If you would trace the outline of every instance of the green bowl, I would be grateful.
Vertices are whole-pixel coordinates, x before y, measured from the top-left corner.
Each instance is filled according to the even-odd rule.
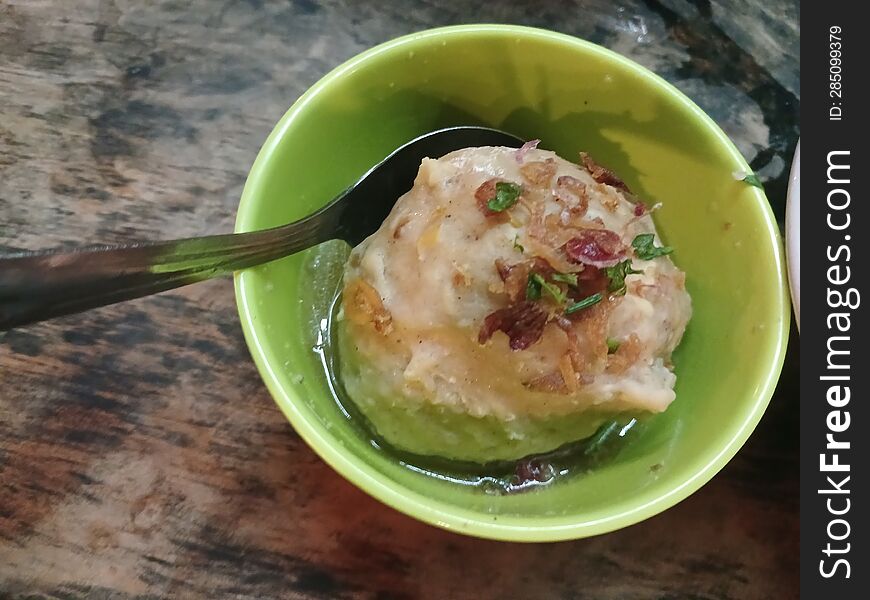
[[[415,518],[460,533],[503,540],[548,541],[578,538],[616,530],[661,512],[696,491],[728,462],[754,429],[770,399],[783,363],[790,315],[781,242],[775,220],[762,191],[732,177],[732,172],[750,168],[717,125],[683,94],[657,76],[625,58],[593,44],[551,32],[515,26],[477,25],[442,28],[410,35],[368,50],[334,70],[310,89],[284,115],[263,146],[251,170],[239,205],[236,232],[249,231],[284,224],[316,210],[395,148],[424,132],[459,124],[484,124],[536,139],[570,160],[582,149],[618,172],[642,200],[664,204],[655,216],[664,242],[677,248],[673,259],[686,273],[695,313],[675,358],[678,399],[617,456],[595,469],[522,494],[488,495],[477,488],[412,470],[371,442],[364,430],[334,402],[317,353],[312,350],[323,308],[316,305],[327,267],[311,268],[313,251],[303,253],[236,275],[236,294],[245,336],[260,373],[282,411],[305,441],[340,474],[379,500]]]

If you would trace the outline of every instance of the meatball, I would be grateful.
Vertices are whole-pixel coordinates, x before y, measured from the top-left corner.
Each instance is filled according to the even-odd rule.
[[[354,249],[346,267],[339,324],[340,378],[349,395],[382,438],[404,451],[480,462],[514,458],[545,451],[590,435],[606,418],[664,411],[674,399],[675,376],[670,365],[671,354],[679,342],[692,312],[684,274],[670,260],[671,249],[660,244],[649,209],[631,195],[623,182],[613,173],[581,154],[581,166],[529,145],[520,150],[500,147],[469,148],[423,162],[412,189],[402,197],[378,231]]]

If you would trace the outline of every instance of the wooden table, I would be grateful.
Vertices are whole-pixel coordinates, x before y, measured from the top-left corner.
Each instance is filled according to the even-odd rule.
[[[418,523],[376,502],[337,476],[304,445],[272,403],[243,342],[230,282],[225,279],[0,335],[0,598],[592,598],[788,598],[797,596],[798,540],[798,405],[796,332],[781,386],[759,428],[736,458],[700,492],[662,515],[613,534],[576,542],[540,545],[506,544],[466,538]],[[639,61],[678,85],[719,121],[765,180],[774,209],[782,216],[787,168],[798,134],[799,78],[797,2],[674,0],[492,2],[476,5],[450,0],[359,2],[336,0],[261,1],[0,0],[0,251],[230,232],[246,171],[274,122],[302,91],[331,67],[374,43],[431,26],[470,21],[517,22],[565,31],[607,45]]]

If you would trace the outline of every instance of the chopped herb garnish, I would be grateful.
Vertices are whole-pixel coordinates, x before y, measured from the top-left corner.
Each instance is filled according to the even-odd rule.
[[[655,246],[654,239],[654,234],[650,233],[645,233],[636,236],[632,242],[632,246],[635,251],[635,255],[639,258],[645,260],[649,260],[672,253],[674,249],[668,246],[659,247]]]
[[[608,291],[616,295],[624,295],[626,292],[625,279],[627,275],[643,273],[641,271],[637,271],[632,268],[630,259],[626,259],[614,266],[605,268],[605,273],[610,281]]]
[[[763,189],[763,185],[757,175],[753,173],[749,173],[744,178],[743,176],[742,181],[746,183],[755,187]]]
[[[501,212],[513,206],[517,201],[521,193],[521,187],[516,184],[508,182],[499,182],[495,184],[496,193],[494,197],[487,202],[487,207],[494,212]]]
[[[516,235],[513,242],[513,248],[518,251],[522,253],[524,252],[524,248],[518,241],[519,237],[520,236]]]
[[[534,280],[538,287],[539,291],[542,290],[552,297],[558,304],[564,304],[567,300],[566,295],[560,288],[552,283],[546,281],[543,276],[537,273],[532,273],[530,276],[530,280]]]
[[[596,293],[577,302],[569,306],[565,310],[565,314],[571,314],[594,305],[601,301],[603,297],[601,293]]]
[[[736,180],[741,181],[748,184],[759,188],[763,188],[763,184],[759,178],[756,174],[750,172],[748,173],[741,170],[737,170],[732,173],[732,177]]]
[[[541,286],[538,280],[534,276],[534,274],[530,274],[527,281],[526,292],[526,300],[539,300],[541,297]]]
[[[565,283],[573,287],[577,287],[578,283],[578,279],[576,274],[572,273],[555,273],[550,277],[555,281]]]
[[[607,338],[606,342],[608,350],[608,354],[613,354],[617,352],[621,344],[620,341],[613,338]]]

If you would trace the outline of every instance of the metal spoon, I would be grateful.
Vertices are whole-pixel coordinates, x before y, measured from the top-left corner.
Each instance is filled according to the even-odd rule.
[[[421,161],[426,157],[439,157],[454,150],[477,146],[518,146],[523,140],[504,132],[488,128],[467,126],[438,130],[414,139],[397,149],[350,187],[318,211],[294,223],[262,231],[113,246],[93,246],[67,251],[24,252],[0,258],[0,331],[27,324],[152,294],[227,274],[284,257],[331,239],[342,239],[354,246],[377,230],[399,197],[411,188]]]

